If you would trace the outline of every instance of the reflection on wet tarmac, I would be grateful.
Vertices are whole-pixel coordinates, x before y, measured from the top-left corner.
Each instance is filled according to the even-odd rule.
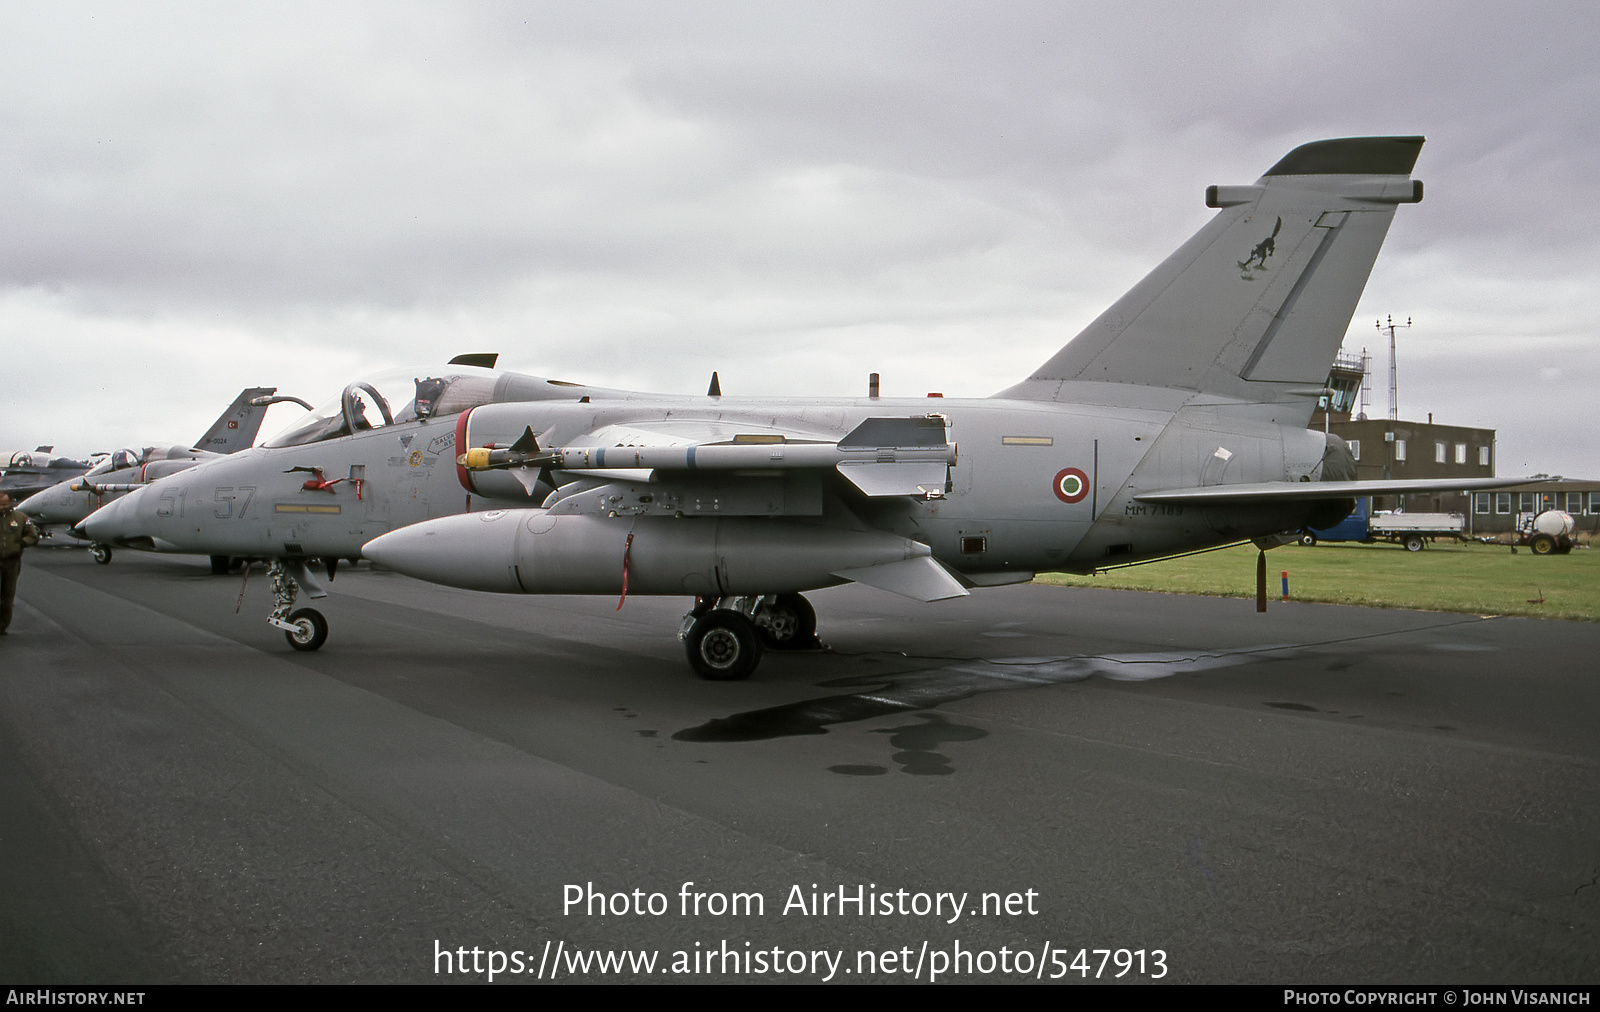
[[[1288,656],[1292,646],[1199,654],[1170,652],[1116,655],[960,660],[942,666],[888,674],[867,674],[828,681],[822,685],[837,688],[863,686],[858,691],[738,713],[678,731],[672,739],[687,742],[737,742],[826,733],[826,726],[933,708],[985,692],[1002,691],[1079,681],[1095,676],[1121,681],[1140,681]],[[939,743],[980,738],[988,732],[954,723],[936,714],[918,714],[925,723],[882,729],[897,750],[890,758],[905,772],[920,775],[944,775],[954,771],[946,757],[932,750]],[[843,775],[870,776],[888,772],[883,767],[847,763],[830,769]]]

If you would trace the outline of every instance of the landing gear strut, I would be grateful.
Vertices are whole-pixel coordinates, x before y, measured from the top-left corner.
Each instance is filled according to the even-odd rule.
[[[702,678],[713,680],[743,680],[753,673],[764,649],[785,650],[809,649],[817,646],[815,613],[808,601],[798,593],[724,598],[700,597],[685,617],[680,632],[690,664]]]
[[[283,630],[291,647],[301,651],[315,651],[323,645],[328,635],[328,624],[320,612],[309,608],[291,612],[299,590],[299,585],[281,559],[274,559],[269,566],[275,605],[268,619],[268,623]]]

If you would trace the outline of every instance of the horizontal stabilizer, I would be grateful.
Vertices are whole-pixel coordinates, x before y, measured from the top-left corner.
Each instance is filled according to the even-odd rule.
[[[1533,480],[1526,477],[1511,478],[1431,479],[1246,483],[1161,490],[1135,494],[1134,498],[1141,502],[1202,505],[1263,503],[1277,501],[1302,501],[1435,492],[1488,490],[1525,484]]]
[[[870,586],[916,600],[926,602],[964,596],[968,596],[968,592],[954,576],[930,556],[919,556],[891,563],[833,572],[833,576]]]

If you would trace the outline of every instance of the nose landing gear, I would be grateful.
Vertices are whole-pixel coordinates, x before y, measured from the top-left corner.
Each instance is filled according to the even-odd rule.
[[[271,579],[275,605],[268,618],[268,624],[283,630],[290,646],[299,651],[315,651],[323,645],[328,635],[328,623],[322,614],[315,609],[305,608],[291,612],[299,591],[299,583],[281,559],[275,559],[270,563],[268,572]]]

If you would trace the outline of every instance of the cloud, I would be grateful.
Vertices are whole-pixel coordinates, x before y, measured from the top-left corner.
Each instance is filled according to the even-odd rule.
[[[691,392],[716,367],[731,389],[769,394],[853,394],[876,369],[891,390],[983,395],[1010,384],[1044,359],[1207,219],[1205,185],[1249,181],[1294,145],[1317,137],[1390,132],[1430,136],[1418,168],[1428,199],[1402,209],[1350,331],[1355,345],[1373,344],[1370,317],[1410,313],[1418,322],[1402,343],[1403,395],[1445,420],[1512,427],[1527,403],[1588,396],[1597,258],[1586,215],[1600,161],[1600,75],[1588,51],[1598,16],[1582,4],[1433,6],[1359,3],[1221,10],[1190,5],[843,3],[340,4],[9,7],[0,12],[0,340],[35,357],[41,379],[0,407],[0,442],[98,448],[132,419],[154,429],[202,427],[240,386],[263,383],[320,401],[360,371],[438,359],[462,350],[502,350],[506,366],[610,385]],[[1538,469],[1600,475],[1600,449],[1556,444]],[[1552,383],[1517,350],[1531,340],[1563,370]]]

